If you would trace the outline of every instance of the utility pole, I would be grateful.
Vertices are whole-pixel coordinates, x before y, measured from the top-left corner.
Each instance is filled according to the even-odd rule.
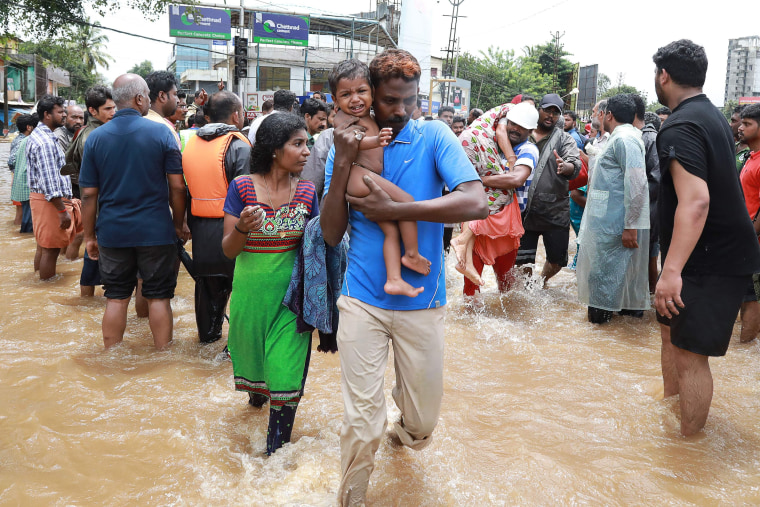
[[[10,131],[9,111],[8,102],[8,70],[9,66],[8,59],[8,43],[6,39],[4,46],[3,61],[3,116],[3,137]]]
[[[554,64],[553,79],[553,83],[552,85],[554,93],[557,93],[558,87],[558,68],[559,62],[561,58],[561,51],[562,47],[560,44],[560,39],[565,35],[564,31],[561,35],[558,31],[553,33],[550,32],[554,46],[554,56],[552,57]]]
[[[447,48],[443,50],[447,54],[442,71],[443,78],[452,77],[452,66],[456,57],[458,40],[456,35],[458,19],[460,17],[458,13],[460,4],[465,0],[449,0],[452,6],[451,21],[449,39]],[[442,88],[441,105],[448,105],[449,88],[446,84],[450,81],[442,81]],[[448,18],[448,15],[443,16]]]
[[[617,92],[620,93],[624,82],[624,73],[620,72],[619,71],[617,78]]]

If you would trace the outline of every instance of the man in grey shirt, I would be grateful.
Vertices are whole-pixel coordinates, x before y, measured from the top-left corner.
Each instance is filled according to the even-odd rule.
[[[302,178],[313,182],[316,188],[317,198],[321,201],[324,189],[325,173],[325,165],[330,150],[333,145],[334,135],[334,128],[327,128],[318,137],[307,160],[307,162],[301,174]],[[337,111],[337,104],[333,104],[334,109]]]

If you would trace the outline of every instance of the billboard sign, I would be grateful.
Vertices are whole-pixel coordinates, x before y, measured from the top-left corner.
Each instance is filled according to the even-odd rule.
[[[738,101],[739,105],[752,104],[756,103],[760,103],[760,97],[739,97]]]
[[[170,36],[178,37],[231,40],[231,26],[230,11],[226,9],[216,9],[210,8],[169,5]]]
[[[309,18],[306,16],[298,16],[274,13],[259,12],[255,12],[253,30],[253,43],[308,47],[309,23]]]
[[[577,96],[576,110],[591,110],[597,101],[597,91],[598,69],[598,64],[580,67],[578,73],[578,86],[579,92]]]
[[[421,105],[420,109],[428,115],[437,114],[439,108],[442,103],[439,101],[433,101],[432,113],[430,110],[429,103],[428,99],[421,99]]]

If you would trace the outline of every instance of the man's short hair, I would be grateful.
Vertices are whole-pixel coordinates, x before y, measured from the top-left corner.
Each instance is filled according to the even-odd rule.
[[[364,63],[357,59],[347,59],[335,65],[330,72],[328,79],[328,84],[333,97],[337,92],[337,85],[341,79],[365,79],[371,87],[371,78],[368,66]]]
[[[671,115],[672,113],[672,111],[667,107],[664,106],[659,108],[655,111],[655,114],[659,115],[662,114],[667,115]]]
[[[53,109],[57,105],[64,107],[64,101],[63,97],[56,96],[49,94],[44,94],[39,100],[37,107],[37,115],[40,120],[44,119],[44,113],[52,113]]]
[[[663,70],[667,71],[674,83],[684,86],[700,88],[704,85],[708,64],[706,53],[703,47],[687,39],[681,39],[658,49],[653,58],[658,74]]]
[[[635,105],[635,117],[643,121],[644,121],[644,118],[646,110],[646,105],[644,101],[640,95],[636,93],[631,93],[630,95]]]
[[[608,101],[606,100],[601,100],[596,104],[597,110],[597,111],[602,113],[603,114],[607,113],[608,107]]]
[[[16,121],[16,125],[18,129],[18,131],[24,133],[30,125],[35,129],[39,121],[37,113],[31,114],[23,114],[18,117]]]
[[[372,86],[376,88],[383,82],[390,79],[400,78],[407,82],[415,81],[419,83],[421,73],[421,69],[417,60],[412,54],[405,50],[399,49],[387,49],[372,60],[369,66]]]
[[[635,102],[634,101],[630,94],[618,94],[608,99],[607,104],[607,111],[610,112],[617,122],[623,124],[630,124],[634,121],[636,110]]]
[[[749,104],[744,107],[741,113],[741,119],[750,119],[760,124],[760,104],[753,103],[755,104]]]
[[[275,110],[282,111],[291,111],[293,104],[296,99],[296,94],[289,90],[280,89],[280,90],[275,91],[273,98],[273,105]]]
[[[482,110],[478,108],[475,108],[470,111],[470,116],[471,114],[474,118],[478,118],[483,115],[483,110]]]
[[[438,112],[438,116],[440,117],[442,113],[447,112],[451,112],[453,116],[455,114],[455,110],[453,106],[440,106]]]
[[[97,85],[88,89],[85,93],[85,105],[88,109],[92,107],[96,111],[108,101],[106,100],[114,100],[111,91],[107,86]]]
[[[532,101],[535,103],[537,102],[534,96],[533,96],[529,94],[522,94],[521,102]]]
[[[211,123],[224,123],[234,112],[238,111],[242,104],[238,96],[230,91],[222,90],[210,96],[205,112],[209,117]]]
[[[744,105],[739,105],[734,108],[732,112],[732,115],[736,114],[740,116],[743,110],[747,105],[748,104],[742,104]]]
[[[262,104],[261,109],[262,113],[267,113],[273,110],[273,100],[271,99],[266,99]]]
[[[311,98],[306,98],[300,108],[300,115],[304,117],[307,113],[312,117],[316,115],[319,111],[323,111],[327,115],[329,115],[330,110],[328,106],[322,101],[317,99]]]
[[[176,78],[173,73],[166,71],[155,71],[144,77],[149,89],[149,97],[152,103],[156,101],[160,91],[169,94],[171,89],[178,86]]]
[[[187,93],[184,91],[178,91],[177,94],[178,99],[186,99],[187,97]]]
[[[196,127],[200,127],[207,124],[208,122],[205,117],[205,113],[202,108],[198,108],[195,114],[191,118],[192,126]]]
[[[452,125],[455,123],[461,123],[466,124],[466,120],[464,117],[460,116],[454,116],[453,120],[452,121]]]
[[[563,113],[563,115],[570,116],[570,117],[572,121],[576,121],[577,119],[577,114],[572,110],[565,110]]]
[[[644,121],[645,125],[650,125],[655,128],[656,131],[659,132],[661,125],[661,121],[659,117],[656,113],[650,111],[646,111],[644,117]]]

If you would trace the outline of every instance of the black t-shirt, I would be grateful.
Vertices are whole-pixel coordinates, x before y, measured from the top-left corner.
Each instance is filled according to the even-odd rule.
[[[661,246],[664,260],[667,255],[673,232],[675,211],[678,201],[670,168],[670,160],[676,160],[690,173],[706,181],[710,197],[709,211],[703,231],[683,270],[684,273],[704,273],[728,275],[742,275],[760,272],[760,247],[747,211],[738,175],[735,168],[735,158],[733,136],[727,121],[705,95],[701,94],[683,101],[663,124],[657,138],[657,147],[660,160],[661,184],[659,200],[659,213]]]

